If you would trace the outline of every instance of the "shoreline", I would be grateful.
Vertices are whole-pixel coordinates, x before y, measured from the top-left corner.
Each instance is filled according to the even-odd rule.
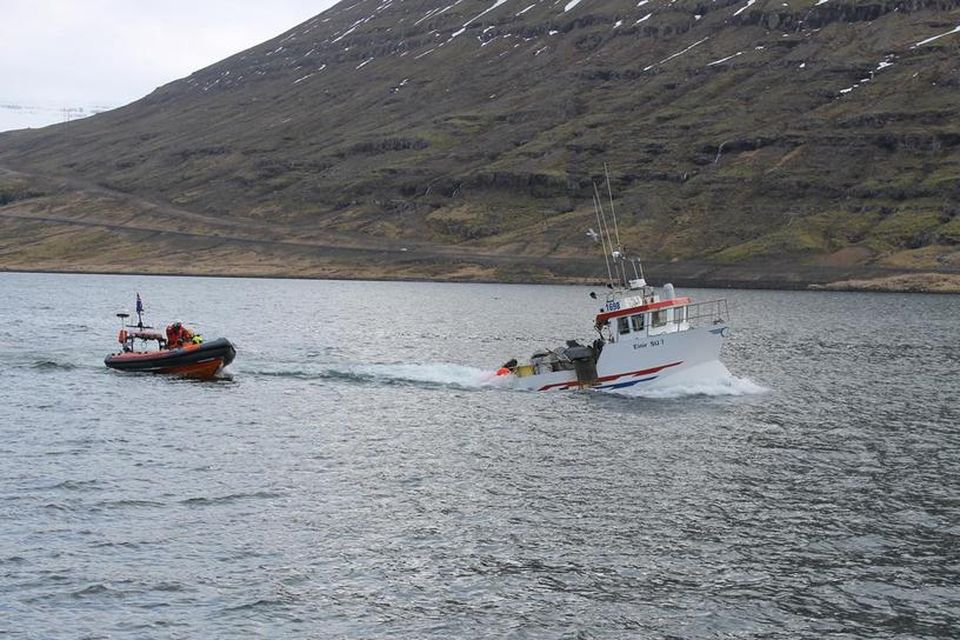
[[[460,277],[420,277],[399,275],[395,276],[347,275],[336,274],[320,275],[248,273],[190,273],[154,270],[85,270],[12,268],[0,266],[0,273],[46,274],[59,275],[100,275],[142,277],[164,277],[252,279],[275,280],[307,280],[438,283],[461,284],[540,285],[603,287],[606,283],[596,280],[586,282],[574,277],[547,279],[523,279],[513,280]],[[939,295],[960,295],[960,288],[953,290],[929,290],[918,288],[883,288],[879,281],[853,279],[831,283],[821,283],[779,280],[722,280],[712,281],[681,277],[677,278],[664,278],[664,282],[670,281],[677,287],[705,289],[727,289],[853,293],[922,294]],[[955,274],[925,274],[932,275],[950,276]],[[901,277],[911,277],[907,274]],[[960,280],[960,274],[955,275]]]

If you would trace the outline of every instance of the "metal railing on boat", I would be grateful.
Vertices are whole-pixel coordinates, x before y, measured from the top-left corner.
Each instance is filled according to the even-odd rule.
[[[686,305],[686,320],[689,324],[694,325],[706,323],[715,324],[724,322],[729,318],[726,298],[692,303]]]

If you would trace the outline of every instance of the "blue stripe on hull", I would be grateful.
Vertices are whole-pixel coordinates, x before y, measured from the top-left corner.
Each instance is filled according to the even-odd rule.
[[[637,384],[641,382],[644,382],[656,379],[658,376],[654,375],[656,376],[652,376],[631,381],[623,383],[608,385],[597,387],[597,389],[605,390],[612,389],[618,389],[632,386]]]

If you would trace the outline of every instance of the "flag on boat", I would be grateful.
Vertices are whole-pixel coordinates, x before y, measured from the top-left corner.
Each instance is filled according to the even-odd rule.
[[[142,314],[144,310],[143,304],[139,293],[137,293],[136,296],[136,310],[137,314]]]

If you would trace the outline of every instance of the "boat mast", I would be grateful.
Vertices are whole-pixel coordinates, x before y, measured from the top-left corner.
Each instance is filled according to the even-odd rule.
[[[614,224],[614,229],[617,245],[617,250],[620,255],[620,269],[618,274],[622,280],[622,284],[624,288],[628,288],[628,276],[625,263],[628,259],[620,238],[619,233],[618,220],[615,211],[612,193],[612,189],[607,164],[604,162],[604,171],[611,211]]]
[[[616,274],[618,281],[621,277],[617,262],[622,255],[614,246],[614,242],[610,230],[609,222],[607,221],[605,212],[602,205],[602,200],[595,182],[593,184],[595,205],[599,212],[600,217],[602,220],[601,227],[601,232],[606,236],[606,246],[609,250],[609,257],[612,261],[613,267],[610,282],[611,289],[614,282],[612,274]]]
[[[599,229],[603,253],[608,274],[608,283],[612,289],[613,284],[613,280],[609,257],[607,250],[606,235],[601,214],[602,209],[600,205],[598,197],[596,194],[596,186],[594,182],[594,194],[593,201]]]
[[[138,329],[143,330],[144,328],[143,320],[142,315],[144,310],[143,302],[138,291],[136,294],[136,311],[138,319],[138,323],[137,325]]]
[[[614,208],[611,185],[607,165],[604,161],[604,169],[609,198],[610,202],[611,212],[613,219],[616,238],[618,249],[623,253],[623,249],[619,234],[618,223]]]

